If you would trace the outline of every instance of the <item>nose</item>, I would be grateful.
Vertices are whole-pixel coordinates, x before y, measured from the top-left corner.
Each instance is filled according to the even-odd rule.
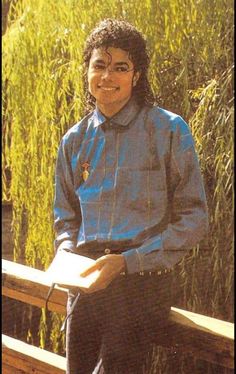
[[[102,78],[105,79],[111,78],[112,74],[112,72],[110,71],[108,67],[105,69],[104,70],[102,74]]]

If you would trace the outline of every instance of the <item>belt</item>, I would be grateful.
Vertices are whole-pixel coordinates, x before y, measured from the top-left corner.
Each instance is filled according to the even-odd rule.
[[[104,250],[97,250],[95,253],[91,251],[87,251],[83,250],[78,251],[79,254],[86,255],[89,257],[92,257],[96,259],[97,255],[96,257],[97,254],[99,258],[102,254],[108,255],[109,254],[121,254],[122,252],[123,251],[119,251],[119,252],[109,248],[105,248]],[[136,273],[136,275],[143,276],[161,276],[169,273],[173,271],[173,268],[168,268],[170,269],[165,269],[148,272],[149,271],[142,271],[138,273]],[[126,275],[128,274],[124,272],[123,272],[119,274],[123,276]],[[96,256],[91,256],[91,255],[95,255]],[[104,243],[103,246],[104,248]]]
[[[170,269],[165,269],[161,270],[153,271],[152,272],[144,271],[137,273],[136,274],[136,275],[143,276],[161,276],[172,272],[173,270],[173,268],[168,268]],[[121,275],[128,275],[124,272],[123,272],[121,273],[119,274]]]

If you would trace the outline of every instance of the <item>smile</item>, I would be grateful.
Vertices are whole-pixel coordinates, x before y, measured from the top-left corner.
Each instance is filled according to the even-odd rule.
[[[113,91],[118,89],[119,88],[113,87],[108,87],[98,86],[101,90],[108,91]]]

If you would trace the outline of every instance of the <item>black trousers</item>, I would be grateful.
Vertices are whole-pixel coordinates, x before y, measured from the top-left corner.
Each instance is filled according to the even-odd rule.
[[[122,275],[113,281],[106,289],[89,295],[81,294],[71,316],[67,320],[66,344],[67,362],[67,374],[90,374],[94,373],[117,374],[143,374],[143,365],[147,355],[151,350],[153,343],[161,342],[165,334],[165,328],[172,302],[171,293],[171,273],[160,275]],[[69,314],[75,296],[71,291],[68,300],[68,312]]]

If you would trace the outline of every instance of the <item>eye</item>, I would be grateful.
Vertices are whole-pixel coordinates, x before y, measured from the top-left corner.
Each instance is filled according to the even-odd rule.
[[[125,66],[119,66],[121,67],[116,67],[115,70],[117,72],[124,72],[124,73],[129,71],[129,68]]]
[[[106,68],[105,65],[101,64],[97,64],[99,63],[93,65],[93,69],[99,71],[104,70]]]

